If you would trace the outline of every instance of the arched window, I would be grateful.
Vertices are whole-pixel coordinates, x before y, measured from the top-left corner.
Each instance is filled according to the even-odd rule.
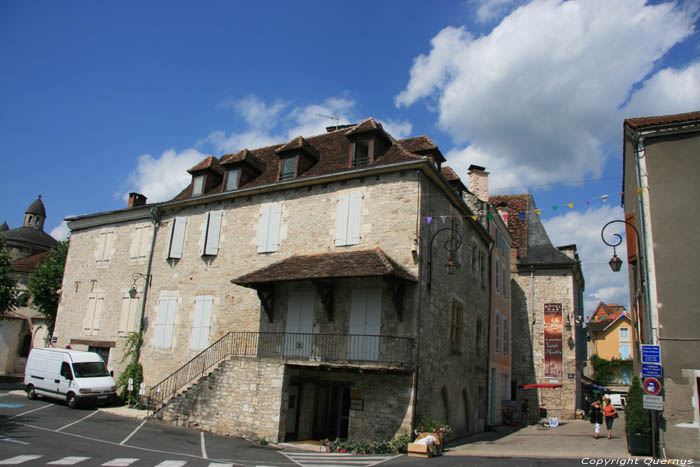
[[[449,412],[448,393],[446,387],[443,386],[441,393],[441,416],[439,421],[449,424]]]

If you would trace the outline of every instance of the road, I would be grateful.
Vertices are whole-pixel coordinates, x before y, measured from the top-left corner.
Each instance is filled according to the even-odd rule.
[[[276,448],[241,439],[224,437],[149,421],[120,417],[90,408],[71,410],[62,403],[44,399],[31,401],[22,396],[0,391],[0,465],[42,466],[61,465],[120,467],[132,466],[137,467],[199,467],[293,467],[352,466],[357,467],[381,465],[394,467],[428,465],[436,467],[481,466],[580,465],[580,460],[495,458],[459,456],[419,459],[398,455],[371,456],[341,455]]]

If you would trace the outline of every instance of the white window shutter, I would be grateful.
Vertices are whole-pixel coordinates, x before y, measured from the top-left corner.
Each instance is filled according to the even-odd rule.
[[[169,297],[161,297],[159,304],[158,312],[156,318],[155,329],[154,342],[153,346],[156,348],[164,348],[164,342],[165,328],[167,318],[168,310]]]
[[[258,231],[258,247],[257,252],[262,253],[267,251],[267,243],[269,227],[270,219],[270,211],[271,205],[269,204],[261,206],[260,213]]]
[[[171,349],[172,341],[172,337],[174,328],[177,299],[177,297],[168,297],[167,310],[164,333],[163,344],[163,348]]]
[[[104,304],[104,295],[99,293],[96,299],[91,335],[95,336],[98,335],[100,327],[100,322]]]
[[[129,316],[128,314],[127,329],[128,332],[138,332],[140,325],[140,315],[139,302],[138,298],[130,299]]]
[[[99,237],[97,249],[96,254],[96,260],[97,262],[101,262],[103,260],[105,248],[106,237],[106,233],[102,232]]]
[[[84,317],[84,321],[83,326],[85,333],[89,332],[92,328],[92,325],[95,312],[96,300],[96,295],[92,294],[88,296],[88,305],[86,313]]]
[[[204,226],[203,239],[201,246],[200,252],[200,256],[204,256],[206,251],[210,221],[211,213],[207,212]]]
[[[349,200],[349,194],[341,194],[338,198],[336,220],[336,246],[340,246],[347,245],[347,230],[348,222]]]
[[[129,316],[131,309],[131,299],[128,293],[125,292],[122,298],[122,304],[119,323],[118,333],[123,334],[127,332],[128,326]]]
[[[170,241],[169,243],[170,247],[169,251],[168,258],[180,258],[182,257],[187,219],[186,217],[176,217],[173,221],[171,229]]]
[[[203,349],[208,346],[210,325],[213,302],[213,297],[209,295],[205,297],[203,305],[201,321],[200,332],[200,348]]]
[[[103,255],[102,260],[105,262],[109,262],[111,257],[111,252],[114,236],[114,232],[110,231],[105,234],[105,239]]]
[[[209,255],[214,256],[218,254],[220,233],[223,213],[222,211],[215,211],[210,213],[207,234],[206,246],[205,251],[205,255]]]
[[[271,205],[267,243],[267,252],[273,252],[278,251],[279,247],[280,232],[282,211],[282,203],[278,203]]]
[[[130,258],[133,259],[138,257],[140,248],[142,233],[143,235],[143,228],[138,226],[135,230],[134,236],[131,244],[130,253]]]
[[[200,340],[200,330],[202,319],[204,301],[202,296],[197,296],[195,300],[194,318],[192,325],[192,330],[190,342],[190,349],[201,349]]]
[[[147,255],[149,250],[152,237],[152,231],[147,227],[143,227],[141,230],[141,238],[138,255],[141,258],[145,258]]]
[[[351,193],[349,199],[348,225],[347,228],[347,244],[350,245],[360,244],[360,232],[362,208],[362,192]]]

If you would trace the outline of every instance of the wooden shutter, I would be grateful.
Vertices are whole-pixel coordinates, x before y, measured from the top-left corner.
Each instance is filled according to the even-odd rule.
[[[211,213],[207,212],[205,220],[204,228],[201,247],[200,252],[200,256],[205,256],[208,234],[210,221]]]
[[[626,241],[627,249],[628,263],[632,263],[637,261],[637,237],[635,232],[633,228],[626,224]],[[630,224],[635,225],[635,216],[633,212],[625,215],[625,221]]]
[[[336,222],[336,246],[340,246],[347,245],[347,229],[348,223],[349,201],[349,194],[342,194],[338,196]]]
[[[122,297],[122,304],[119,324],[118,333],[123,334],[127,332],[128,327],[129,315],[131,307],[131,298],[127,292],[125,292]]]
[[[267,246],[268,232],[270,216],[270,209],[271,205],[267,204],[262,206],[260,210],[259,224],[258,229],[258,247],[257,252],[262,253],[268,251]]]
[[[94,315],[92,325],[91,335],[95,336],[99,334],[100,324],[104,303],[104,294],[98,294],[96,298],[94,311]]]
[[[92,325],[94,317],[96,304],[96,298],[97,298],[95,294],[90,294],[88,297],[88,304],[86,313],[84,317],[83,327],[85,334],[89,334],[90,330],[92,329]]]
[[[349,197],[349,204],[347,228],[347,244],[350,245],[360,244],[360,235],[362,207],[362,192],[351,193]]]
[[[174,328],[176,311],[177,297],[168,297],[167,305],[167,309],[164,327],[163,348],[167,349],[171,348],[172,342],[172,337]]]
[[[103,260],[105,249],[106,236],[106,232],[102,232],[99,237],[96,255],[96,261],[98,262],[102,262]]]
[[[157,312],[155,327],[154,342],[153,346],[156,348],[164,348],[164,339],[166,323],[167,318],[168,310],[169,297],[161,297],[159,301],[158,314]]]
[[[273,252],[278,251],[279,247],[280,228],[281,224],[282,207],[282,203],[275,203],[270,206],[269,223],[267,241],[267,252]]]
[[[205,244],[204,254],[214,256],[218,255],[220,233],[222,220],[223,211],[212,211],[209,215]]]
[[[187,219],[186,217],[177,217],[172,221],[169,245],[168,258],[180,258],[182,257]]]
[[[103,262],[109,262],[111,257],[111,252],[114,236],[114,231],[110,231],[105,233],[105,238],[103,254],[102,259]]]
[[[143,233],[143,227],[137,227],[135,230],[134,237],[131,244],[130,253],[130,258],[133,259],[139,257],[140,250],[141,240]]]
[[[208,346],[210,323],[213,297],[209,295],[202,296],[197,296],[195,302],[195,309],[190,344],[190,348],[197,350],[206,348]]]
[[[152,233],[149,227],[145,226],[141,229],[142,233],[139,245],[139,249],[138,256],[141,258],[145,258],[147,255],[149,250],[152,237]]]

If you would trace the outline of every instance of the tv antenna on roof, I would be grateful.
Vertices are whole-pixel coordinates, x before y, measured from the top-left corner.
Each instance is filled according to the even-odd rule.
[[[335,130],[337,130],[339,125],[339,117],[334,115],[331,116],[322,114],[315,113],[315,115],[320,117],[327,118],[333,120],[335,120]]]

